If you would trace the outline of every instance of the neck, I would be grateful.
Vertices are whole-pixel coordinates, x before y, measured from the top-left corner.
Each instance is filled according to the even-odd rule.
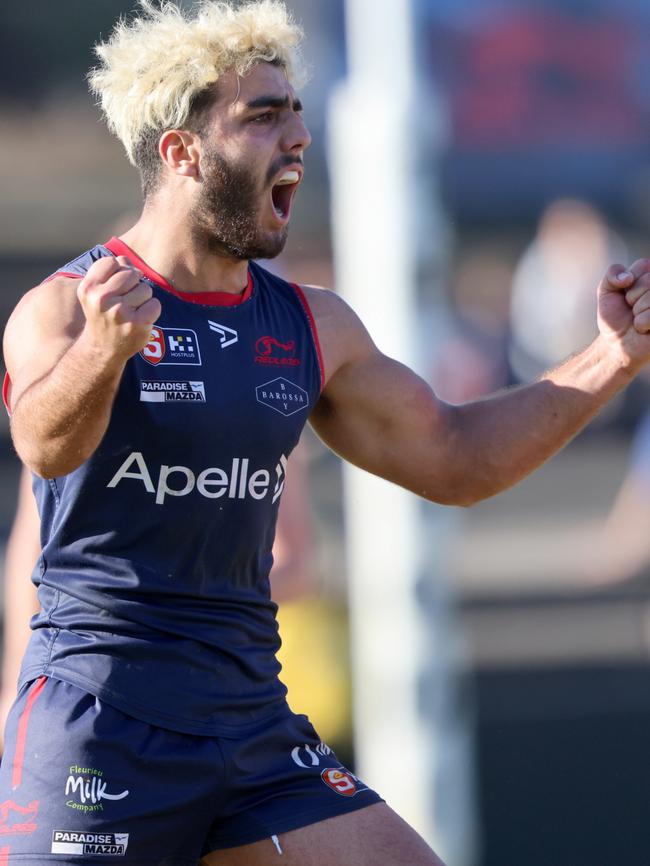
[[[200,248],[190,229],[190,224],[181,208],[175,209],[170,201],[146,204],[138,221],[132,228],[120,235],[121,239],[153,269],[164,277],[177,290],[187,292],[226,292],[235,294],[240,292],[246,287],[248,279],[248,262],[220,256]]]

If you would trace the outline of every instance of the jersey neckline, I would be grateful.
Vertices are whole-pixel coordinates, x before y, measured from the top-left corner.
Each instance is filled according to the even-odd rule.
[[[133,265],[140,269],[147,278],[166,291],[181,299],[192,303],[211,306],[236,306],[241,304],[251,297],[253,289],[253,277],[249,267],[247,286],[239,293],[233,293],[216,291],[196,292],[186,292],[177,290],[161,275],[155,271],[133,250],[120,238],[112,237],[103,246],[116,256],[125,256],[129,258]]]

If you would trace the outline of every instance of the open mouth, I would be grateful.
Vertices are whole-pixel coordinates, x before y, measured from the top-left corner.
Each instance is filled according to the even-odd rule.
[[[279,180],[272,188],[271,195],[274,213],[276,217],[280,222],[284,223],[288,222],[292,205],[292,201],[300,181],[300,174],[294,170],[288,170],[283,174]]]

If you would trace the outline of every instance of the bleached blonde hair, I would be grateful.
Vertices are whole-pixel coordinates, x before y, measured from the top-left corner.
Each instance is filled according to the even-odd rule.
[[[221,0],[199,0],[193,14],[185,14],[177,4],[168,0],[137,0],[143,12],[128,20],[119,20],[108,40],[94,46],[101,64],[88,74],[90,89],[97,97],[110,129],[123,143],[129,160],[142,170],[138,152],[143,142],[157,143],[158,134],[168,129],[186,127],[198,102],[228,69],[243,77],[257,61],[266,61],[282,67],[291,83],[299,87],[307,77],[300,50],[302,32],[280,0],[255,0],[236,6]]]

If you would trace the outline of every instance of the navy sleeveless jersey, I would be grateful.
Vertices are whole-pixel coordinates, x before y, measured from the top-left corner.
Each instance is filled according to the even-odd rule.
[[[78,257],[57,273],[80,276],[101,256],[125,254],[142,269],[163,309],[147,347],[128,361],[117,392],[107,432],[93,456],[68,476],[33,482],[41,517],[43,553],[34,573],[42,611],[32,620],[33,632],[20,675],[22,683],[44,674],[66,681],[149,723],[186,733],[213,735],[239,732],[285,710],[286,690],[278,678],[280,667],[275,655],[280,643],[269,583],[275,525],[289,457],[322,387],[322,365],[312,317],[300,290],[251,262],[248,287],[239,303],[223,305],[234,296],[177,293],[116,238]]]

